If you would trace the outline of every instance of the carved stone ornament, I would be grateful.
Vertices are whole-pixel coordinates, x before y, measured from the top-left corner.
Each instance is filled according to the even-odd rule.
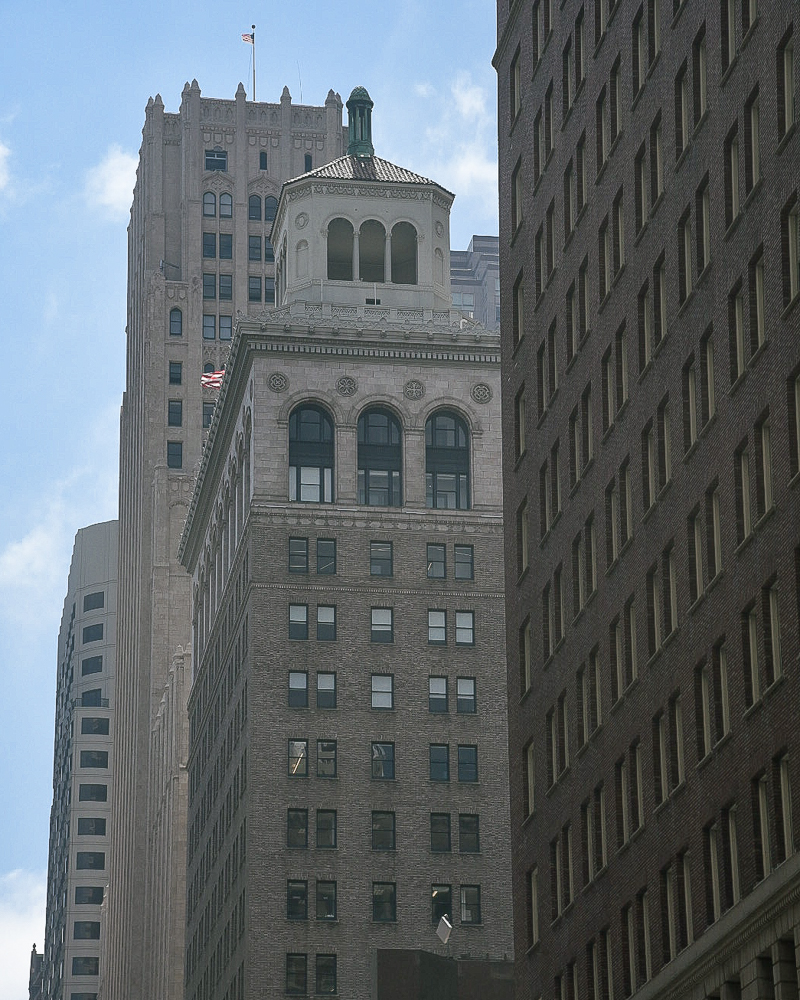
[[[440,237],[443,235],[443,231],[444,227],[441,221],[437,221],[435,225],[436,234]]]
[[[303,229],[307,224],[309,220],[309,215],[305,212],[301,212],[296,216],[295,224],[297,229]]]
[[[343,396],[348,397],[355,394],[357,387],[357,381],[353,376],[346,375],[341,377],[337,380],[336,387],[338,392]]]
[[[275,392],[283,392],[288,386],[288,378],[283,372],[272,372],[268,379],[268,384],[270,389]]]
[[[485,383],[477,383],[472,387],[471,396],[476,403],[483,404],[488,403],[492,397],[492,391],[489,385]]]
[[[420,380],[412,379],[405,383],[404,389],[404,393],[406,397],[412,400],[419,400],[424,396],[425,392],[424,384]]]

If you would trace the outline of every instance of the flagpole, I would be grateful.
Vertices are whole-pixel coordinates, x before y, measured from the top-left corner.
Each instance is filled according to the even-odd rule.
[[[253,49],[253,101],[256,102],[256,61],[255,38],[255,24],[252,25]]]

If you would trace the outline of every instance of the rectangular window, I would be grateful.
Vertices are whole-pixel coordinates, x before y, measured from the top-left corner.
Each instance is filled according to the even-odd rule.
[[[104,592],[102,591],[85,595],[83,601],[83,609],[84,613],[93,610],[102,609],[104,606]]]
[[[393,576],[393,546],[391,542],[372,541],[370,544],[370,575],[389,576]]]
[[[291,604],[289,607],[289,639],[308,640],[308,606]]]
[[[467,814],[461,813],[459,816],[459,851],[462,853],[477,853],[480,851],[479,818],[478,814]]]
[[[634,165],[635,197],[635,225],[637,234],[642,230],[647,220],[649,211],[648,200],[648,192],[646,176],[645,146],[643,143],[636,156]]]
[[[729,334],[730,356],[730,376],[732,385],[744,374],[746,367],[745,333],[744,322],[744,303],[741,282],[737,283],[728,295]]]
[[[707,109],[707,50],[705,24],[704,22],[694,41],[693,46],[694,120],[695,128],[699,124]]]
[[[524,279],[523,274],[521,271],[514,286],[512,300],[513,309],[512,320],[512,327],[513,341],[515,345],[519,343],[524,335],[525,330],[524,323]]]
[[[227,152],[216,149],[211,150],[205,150],[205,171],[227,171]]]
[[[703,578],[703,559],[702,526],[699,512],[696,511],[689,516],[687,523],[687,529],[690,603],[694,604],[702,594],[704,589]]]
[[[317,880],[316,887],[316,920],[335,920],[337,915],[337,885],[336,881]],[[319,991],[319,970],[318,972],[318,993]],[[329,991],[335,993],[335,988]],[[322,957],[335,957],[333,956],[317,956]]]
[[[372,778],[388,780],[393,780],[395,776],[395,747],[394,743],[372,742],[371,758],[372,762],[371,768]]]
[[[762,588],[762,618],[764,625],[765,667],[766,677],[768,686],[782,676],[783,671],[779,609],[779,594],[776,581],[774,581]]]
[[[440,781],[445,782],[449,781],[449,745],[445,744],[431,744],[429,747],[429,776],[431,781]]]
[[[683,303],[691,293],[693,286],[692,263],[692,243],[691,220],[689,209],[687,209],[680,221],[678,227],[678,254],[679,302]]]
[[[476,746],[466,745],[458,745],[458,782],[478,782],[478,761],[477,757],[478,753]]]
[[[528,923],[528,943],[531,947],[539,942],[538,885],[538,869],[534,868],[529,872],[527,882],[527,898],[528,905],[527,909]]]
[[[203,314],[203,320],[202,335],[204,340],[214,340],[216,337],[216,316],[212,314]]]
[[[607,95],[605,86],[600,92],[595,105],[596,129],[597,161],[597,174],[599,175],[606,161],[610,146],[610,128]]]
[[[396,883],[373,882],[372,893],[372,919],[376,922],[396,922]]]
[[[676,160],[680,158],[689,141],[689,95],[686,63],[684,63],[675,79],[675,126]]]
[[[305,995],[307,992],[307,954],[286,953],[286,962],[285,993],[292,995]]]
[[[448,702],[447,677],[429,677],[428,681],[429,691],[429,711],[432,713],[444,713],[448,712]]]
[[[102,672],[103,664],[103,658],[101,654],[93,657],[84,658],[81,663],[81,676],[85,676],[96,673]]]
[[[515,121],[521,109],[521,79],[520,50],[518,47],[511,61],[509,76],[509,102],[511,121]]]
[[[331,575],[336,573],[336,543],[334,539],[320,539],[317,539],[316,549],[317,557],[317,575]]]
[[[308,573],[308,538],[289,538],[289,564],[288,568],[290,573]]]
[[[216,233],[203,233],[202,235],[202,254],[203,258],[216,258]]]
[[[308,885],[306,880],[288,880],[287,885],[286,912],[287,919],[296,920],[306,920],[308,915],[307,909]]]
[[[444,579],[446,575],[446,549],[445,545],[428,543],[426,551],[427,571],[428,578],[440,579]]]
[[[765,339],[765,296],[763,251],[760,247],[749,266],[750,318],[751,350],[753,354],[761,347]]]
[[[512,172],[511,185],[511,208],[512,230],[514,232],[521,226],[523,219],[523,196],[522,173],[522,162],[519,158]]]
[[[664,255],[662,254],[655,266],[653,272],[653,305],[654,309],[653,338],[654,346],[658,346],[667,335],[667,297],[666,274]]]
[[[317,848],[336,848],[337,844],[337,814],[335,810],[329,810],[317,809],[316,814],[316,844]]]
[[[332,672],[317,672],[317,708],[336,708],[336,674]]]
[[[228,233],[219,233],[219,255],[220,259],[232,259],[233,254],[232,251],[233,247],[232,242],[232,234]]]
[[[262,302],[262,289],[261,276],[252,276],[248,276],[248,300],[251,302]],[[220,292],[220,298],[222,298],[222,294]]]
[[[371,678],[371,707],[374,709],[393,709],[393,675],[385,675],[373,674]]]
[[[752,526],[750,480],[750,469],[749,450],[746,442],[738,448],[735,457],[738,541],[741,542],[751,534]]]
[[[289,707],[307,707],[308,703],[308,674],[304,671],[293,671],[289,673],[288,700]]]
[[[481,924],[480,892],[480,885],[461,885],[461,924]]]
[[[664,178],[662,132],[661,114],[659,112],[650,128],[650,138],[651,202],[654,206],[663,193],[664,189]]]
[[[304,777],[308,775],[308,740],[288,740],[288,773],[290,777]]]
[[[84,852],[78,851],[76,855],[76,870],[105,870],[105,852]]]
[[[215,403],[211,402],[203,401],[202,407],[202,424],[203,428],[210,428],[213,419],[214,407]]]
[[[740,213],[739,149],[738,130],[738,125],[734,124],[725,141],[725,210],[726,226],[730,226]]]
[[[169,364],[169,385],[182,385],[182,363],[170,361]]]
[[[336,610],[335,606],[325,606],[319,605],[317,608],[317,641],[331,641],[336,639]]]
[[[454,547],[454,578],[460,580],[470,580],[474,579],[474,549],[472,545],[460,545],[456,544]]]
[[[474,612],[470,611],[456,611],[456,645],[474,645]]]
[[[632,37],[631,44],[633,91],[634,97],[638,94],[644,84],[646,65],[644,18],[643,8],[641,5],[632,24]]]
[[[793,25],[791,25],[785,35],[777,50],[777,96],[778,136],[780,140],[788,133],[795,121],[795,83]]]
[[[769,795],[767,775],[763,773],[752,780],[754,844],[756,876],[759,881],[764,878],[772,871],[772,856],[770,834],[769,809]]]
[[[696,195],[696,227],[697,265],[698,275],[702,273],[710,262],[711,232],[710,193],[708,175],[706,175]]]
[[[452,901],[452,889],[451,885],[436,884],[431,885],[431,899],[432,907],[431,916],[432,924],[436,927],[443,916],[447,916],[451,921],[453,920]]]
[[[394,640],[393,621],[393,609],[389,608],[371,608],[371,642],[378,643],[392,643]]]
[[[610,290],[611,282],[612,256],[611,239],[607,215],[601,224],[598,235],[598,269],[600,301],[601,303]]]
[[[89,625],[84,627],[82,633],[82,642],[85,644],[91,642],[99,641],[103,639],[104,631],[103,623]]]
[[[449,813],[430,813],[430,843],[432,852],[451,852],[451,819]]]
[[[88,904],[99,905],[103,902],[104,891],[102,886],[76,886],[74,899],[76,905]]]
[[[106,832],[106,818],[78,817],[78,835],[97,836],[105,836]]]
[[[261,261],[261,236],[248,236],[248,259],[251,261]]]
[[[372,850],[395,850],[395,812],[388,812],[372,811]]]
[[[784,307],[788,306],[800,292],[800,203],[795,192],[781,213],[781,234],[783,285],[783,303]]]
[[[104,718],[92,717],[84,716],[81,720],[81,735],[109,735],[109,718]]]
[[[749,194],[760,180],[761,176],[760,153],[760,112],[759,89],[757,85],[746,103],[744,118],[745,142],[745,191]]]

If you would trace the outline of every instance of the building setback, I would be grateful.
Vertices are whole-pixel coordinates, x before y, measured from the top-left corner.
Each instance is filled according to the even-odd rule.
[[[196,81],[184,88],[179,113],[166,113],[160,95],[148,102],[129,229],[129,261],[126,388],[121,411],[120,480],[120,593],[117,752],[119,766],[112,809],[114,838],[100,993],[111,1000],[174,999],[182,995],[185,915],[186,755],[188,732],[184,652],[191,648],[190,580],[175,556],[216,394],[200,387],[201,373],[221,369],[228,358],[235,315],[256,315],[274,301],[274,257],[269,235],[281,182],[342,154],[341,100],[331,91],[322,107],[294,106],[287,88],[276,104],[248,102],[241,84],[233,101],[202,98]]]
[[[507,801],[501,492],[497,464],[499,429],[499,339],[451,308],[448,191],[373,154],[370,96],[360,87],[350,96],[350,153],[283,185],[274,226],[277,306],[259,316],[240,320],[179,552],[192,577],[194,675],[189,704],[190,725],[186,998],[338,994],[359,1000],[375,996],[376,949],[418,949],[501,960],[511,955]],[[444,913],[455,925],[447,947],[434,933]]]
[[[800,318],[797,2],[542,0],[498,3],[499,135],[507,629],[515,943],[517,998],[684,997],[752,1000],[798,996],[800,857],[795,852],[800,760],[797,723],[798,677]]]
[[[474,235],[465,251],[451,249],[450,266],[453,305],[478,322],[488,330],[498,332],[500,324],[499,237]]]
[[[97,995],[101,928],[101,908],[108,879],[110,793],[114,783],[115,663],[117,605],[117,570],[118,522],[108,521],[80,529],[76,534],[59,636],[54,750],[53,795],[50,824],[45,945],[41,956],[34,950],[31,960],[30,995],[50,1000],[72,1000]]]

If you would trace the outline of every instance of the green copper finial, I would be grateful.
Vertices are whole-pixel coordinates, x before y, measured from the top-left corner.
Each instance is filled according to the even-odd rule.
[[[371,115],[374,104],[365,88],[358,85],[352,92],[346,104],[348,110],[349,130],[348,154],[363,157],[371,157],[375,154],[371,136]]]

